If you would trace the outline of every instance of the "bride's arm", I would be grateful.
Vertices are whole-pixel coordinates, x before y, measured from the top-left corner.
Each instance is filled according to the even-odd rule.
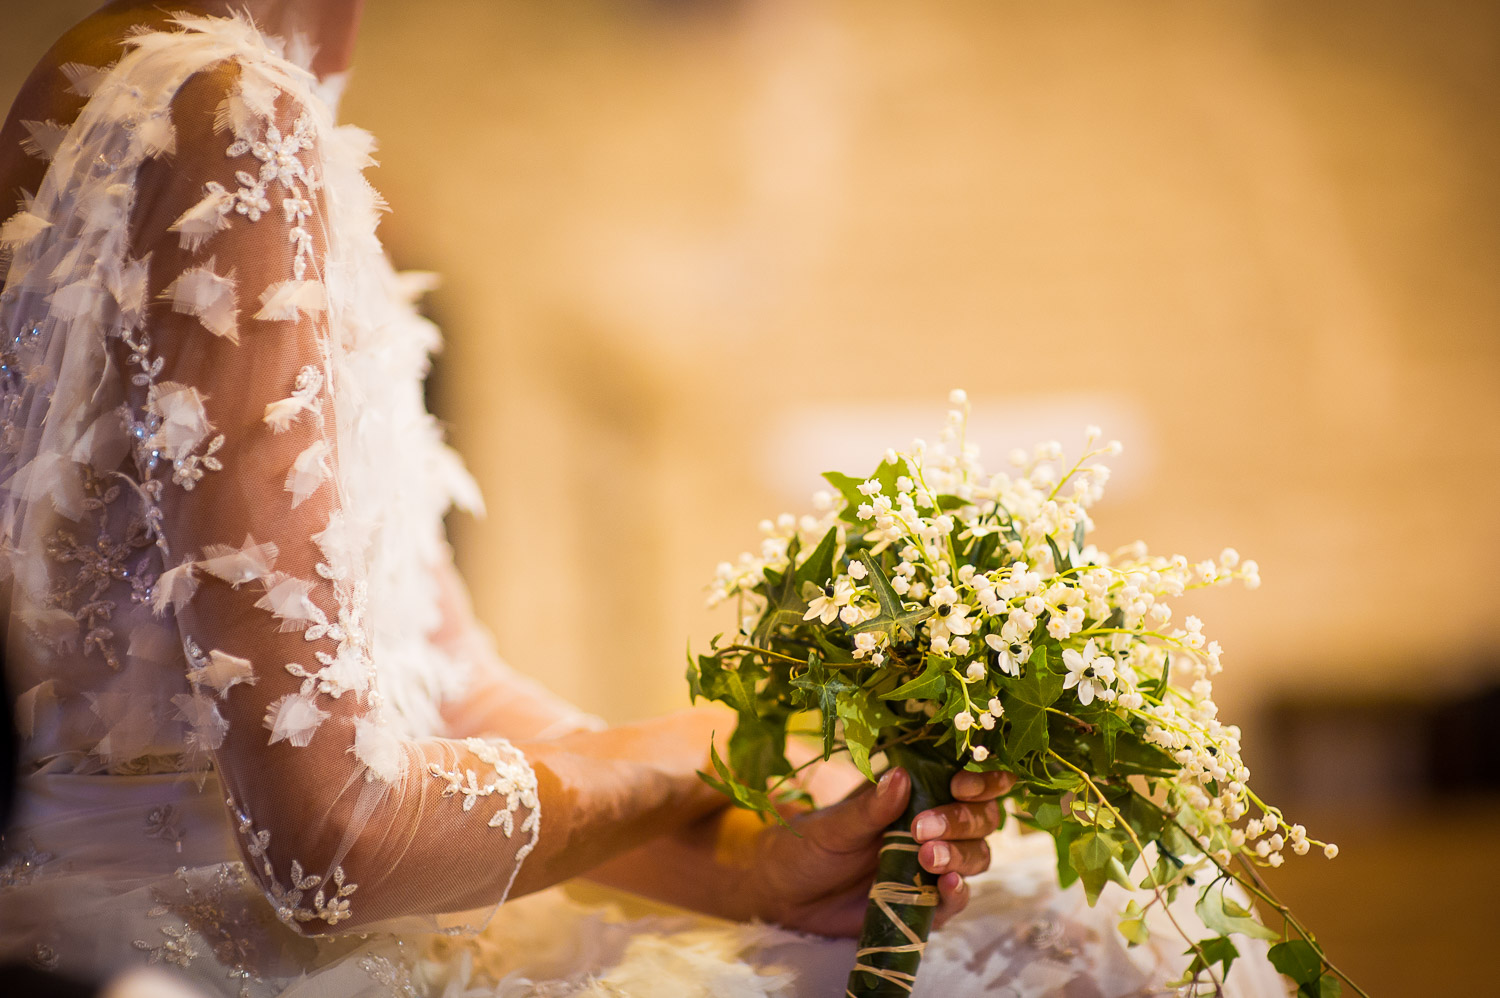
[[[254,64],[227,64],[189,79],[171,103],[173,154],[148,160],[134,192],[99,190],[100,206],[130,192],[130,249],[123,272],[100,275],[109,294],[133,317],[104,377],[127,399],[128,429],[150,469],[140,486],[156,510],[142,528],[158,533],[164,568],[151,597],[174,620],[188,660],[190,691],[172,699],[192,727],[190,745],[213,753],[249,867],[285,921],[310,931],[359,929],[387,918],[469,910],[552,884],[718,808],[722,802],[697,777],[715,720],[702,710],[608,731],[533,741],[418,736],[381,655],[401,654],[372,640],[365,553],[386,531],[430,529],[421,523],[364,522],[343,487],[370,467],[348,469],[349,454],[382,434],[380,420],[350,396],[337,355],[382,330],[342,326],[334,284],[364,276],[329,268],[329,243],[373,238],[366,232],[328,229],[329,211],[371,196],[335,170],[331,157],[358,155],[358,147],[324,148],[331,123]],[[437,466],[389,468],[386,473],[433,478]],[[397,583],[431,599],[420,578]]]

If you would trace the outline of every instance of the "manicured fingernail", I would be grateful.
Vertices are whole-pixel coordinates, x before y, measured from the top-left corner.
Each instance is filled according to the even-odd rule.
[[[913,826],[913,836],[918,840],[926,840],[936,838],[946,830],[946,821],[942,817],[931,814],[924,814],[917,819]]]
[[[877,784],[876,794],[882,799],[888,799],[896,790],[899,770],[892,769],[883,774]]]
[[[985,785],[985,778],[979,773],[965,771],[957,773],[953,779],[951,788],[956,796],[963,797],[972,797],[982,792]]]

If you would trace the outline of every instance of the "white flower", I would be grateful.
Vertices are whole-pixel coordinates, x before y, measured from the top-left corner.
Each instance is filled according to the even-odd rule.
[[[863,580],[867,575],[867,569],[862,561],[856,560],[851,562],[848,569],[848,573],[851,578],[855,580]]]
[[[1020,677],[1020,664],[1012,653],[1009,645],[998,635],[990,634],[985,636],[985,643],[997,653],[997,667],[1006,675],[1013,677]]]
[[[832,508],[834,500],[832,494],[827,490],[817,490],[812,497],[812,502],[815,509],[821,512],[827,511]]]
[[[954,653],[959,656],[966,655],[970,650],[971,645],[967,637],[959,636],[953,639],[952,646]]]
[[[978,681],[984,678],[986,670],[982,662],[976,661],[970,663],[966,671],[967,678],[971,681]]]
[[[1324,854],[1329,859],[1333,859],[1337,857],[1339,850],[1337,845],[1329,842],[1324,848]]]
[[[1004,716],[1004,709],[1002,704],[998,697],[992,697],[987,704],[987,709],[989,713],[996,717]]]
[[[974,725],[975,720],[972,714],[966,710],[956,715],[954,719],[954,725],[957,730],[962,731],[968,730]]]
[[[867,496],[872,496],[879,495],[882,491],[882,485],[877,479],[869,479],[858,485],[858,491]]]
[[[839,616],[840,608],[848,606],[854,594],[854,583],[846,576],[839,576],[832,588],[825,586],[822,594],[811,601],[803,619],[810,620],[817,618],[825,625],[829,625]]]
[[[891,581],[892,588],[899,595],[905,595],[910,588],[911,584],[904,575],[897,575]]]
[[[996,722],[994,715],[987,711],[981,713],[978,718],[980,725],[986,730],[992,730]]]
[[[948,400],[951,405],[956,406],[963,406],[968,400],[967,394],[963,389],[955,388],[949,393]]]
[[[1103,690],[1114,677],[1113,659],[1106,655],[1101,656],[1092,637],[1087,642],[1081,652],[1073,649],[1064,649],[1063,659],[1068,672],[1063,685],[1064,689],[1076,688],[1080,703],[1086,706],[1091,703],[1099,691]]]
[[[935,633],[939,632],[959,636],[971,634],[973,630],[973,622],[967,619],[973,608],[958,601],[958,594],[951,585],[944,585],[935,591],[929,599],[929,604],[936,609],[936,616],[931,618]]]
[[[982,762],[988,759],[990,752],[984,745],[974,746],[972,753],[975,761]]]

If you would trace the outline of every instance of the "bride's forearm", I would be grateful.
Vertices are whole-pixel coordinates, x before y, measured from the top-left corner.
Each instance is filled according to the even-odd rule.
[[[724,806],[668,835],[661,836],[603,863],[585,875],[589,880],[682,907],[738,921],[767,916],[750,872],[754,865],[756,839],[762,827],[758,819],[746,811]]]
[[[714,733],[726,738],[734,718],[720,708],[702,707],[598,732],[582,732],[521,746],[536,773],[542,814],[539,840],[517,876],[512,893],[524,895],[593,869],[651,839],[669,835],[721,808],[723,799],[695,775],[707,765],[707,748]]]

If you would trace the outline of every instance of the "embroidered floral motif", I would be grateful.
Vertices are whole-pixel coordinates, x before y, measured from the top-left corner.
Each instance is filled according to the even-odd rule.
[[[415,986],[411,967],[403,963],[398,963],[385,956],[377,954],[370,954],[361,958],[359,965],[375,982],[388,988],[391,994],[401,998],[416,998],[418,993]]]
[[[145,913],[151,918],[176,917],[182,924],[159,926],[164,941],[156,945],[144,940],[133,940],[135,948],[149,954],[149,963],[166,962],[185,969],[201,954],[194,941],[208,947],[214,959],[226,969],[228,978],[240,981],[239,992],[242,998],[249,998],[251,982],[262,982],[256,973],[257,949],[255,941],[261,931],[259,921],[250,905],[245,871],[240,863],[223,863],[204,871],[179,868],[169,889],[152,887],[153,906]]]
[[[314,147],[312,125],[306,114],[298,118],[289,134],[284,134],[275,123],[267,123],[262,140],[239,137],[228,147],[226,155],[233,159],[248,153],[261,162],[258,175],[242,170],[235,172],[239,188],[233,192],[233,210],[256,222],[271,206],[267,193],[271,183],[280,183],[287,192],[282,205],[292,223],[288,238],[297,247],[293,266],[295,279],[302,280],[313,252],[312,237],[305,224],[311,213],[311,205],[306,196],[307,190],[316,188],[320,181],[296,154]]]
[[[249,816],[230,798],[226,802],[236,816],[238,831],[245,843],[245,850],[258,868],[263,889],[270,900],[278,918],[287,925],[296,928],[299,923],[321,920],[330,927],[350,917],[350,902],[346,899],[358,889],[358,884],[345,883],[345,873],[341,866],[334,868],[330,883],[325,885],[323,876],[305,873],[299,861],[293,859],[289,871],[289,883],[283,884],[269,858],[270,831],[256,830]],[[314,891],[310,905],[304,906],[303,901],[307,891]]]
[[[519,830],[530,833],[530,841],[517,852],[517,863],[525,858],[534,847],[538,833],[540,813],[535,773],[520,758],[508,741],[499,738],[489,741],[470,737],[462,742],[466,748],[494,771],[483,784],[473,769],[446,769],[435,761],[428,766],[431,775],[447,782],[442,792],[443,797],[463,795],[462,809],[467,812],[474,807],[479,798],[504,795],[504,806],[493,814],[487,823],[491,827],[501,827],[508,838],[515,832],[515,813],[523,806],[530,810]],[[510,750],[511,758],[502,757],[500,747]]]
[[[39,875],[41,868],[55,858],[53,854],[39,850],[33,841],[25,850],[10,852],[0,864],[0,890],[6,890],[30,884]]]

